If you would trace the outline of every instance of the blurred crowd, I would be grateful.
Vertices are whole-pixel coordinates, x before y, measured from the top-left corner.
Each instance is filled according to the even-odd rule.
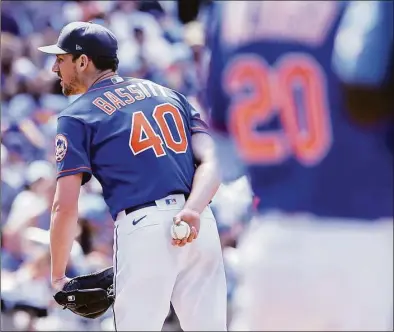
[[[1,180],[1,249],[2,261],[1,272],[2,330],[113,330],[112,313],[108,312],[100,319],[94,321],[79,319],[67,310],[63,310],[53,303],[50,282],[49,229],[51,208],[55,186],[54,138],[56,131],[57,114],[77,97],[63,97],[58,79],[51,71],[54,58],[36,50],[38,46],[53,43],[64,25],[72,21],[91,21],[105,25],[115,33],[119,41],[119,75],[150,79],[183,93],[204,116],[204,73],[209,55],[205,47],[204,32],[205,15],[209,6],[203,7],[198,17],[190,23],[184,24],[178,19],[177,1],[3,1],[1,13]],[[73,249],[67,273],[70,277],[95,271],[112,265],[113,223],[101,194],[101,185],[93,178],[81,191],[79,207],[79,230]],[[232,271],[237,263],[232,251],[238,234],[249,215],[240,212],[253,205],[250,190],[245,177],[235,182],[223,185],[214,200],[213,205],[219,221],[219,227],[225,255],[230,299],[235,282],[235,275]],[[171,309],[165,329],[178,329],[177,320]],[[241,198],[233,195],[240,192],[244,192]],[[221,208],[226,202],[226,209]]]

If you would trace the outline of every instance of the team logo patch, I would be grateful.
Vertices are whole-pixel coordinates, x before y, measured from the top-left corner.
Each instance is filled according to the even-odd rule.
[[[67,151],[68,146],[68,142],[66,137],[64,135],[60,134],[58,134],[55,139],[56,145],[56,161],[59,162],[64,159],[65,156]]]

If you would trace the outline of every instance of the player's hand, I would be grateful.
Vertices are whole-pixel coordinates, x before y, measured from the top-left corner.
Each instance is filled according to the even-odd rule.
[[[52,278],[52,286],[55,291],[59,291],[63,289],[64,285],[71,279],[67,277],[62,277],[64,278],[56,278],[58,279]]]
[[[200,226],[200,214],[197,212],[193,210],[186,208],[182,210],[174,217],[174,224],[178,224],[182,221],[186,222],[190,227],[190,236],[181,240],[176,239],[172,239],[172,245],[182,247],[188,243],[192,242],[193,240],[197,238],[199,232]]]

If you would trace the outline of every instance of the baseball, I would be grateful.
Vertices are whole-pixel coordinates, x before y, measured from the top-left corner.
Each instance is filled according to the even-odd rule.
[[[171,234],[173,239],[177,239],[181,240],[188,237],[190,234],[190,227],[186,222],[182,221],[181,221],[179,225],[177,225],[173,224],[171,227]]]

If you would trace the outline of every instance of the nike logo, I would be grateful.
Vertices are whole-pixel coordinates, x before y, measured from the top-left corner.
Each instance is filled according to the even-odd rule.
[[[140,221],[146,217],[147,215],[144,216],[136,220],[134,219],[132,223],[133,225],[137,225]]]

